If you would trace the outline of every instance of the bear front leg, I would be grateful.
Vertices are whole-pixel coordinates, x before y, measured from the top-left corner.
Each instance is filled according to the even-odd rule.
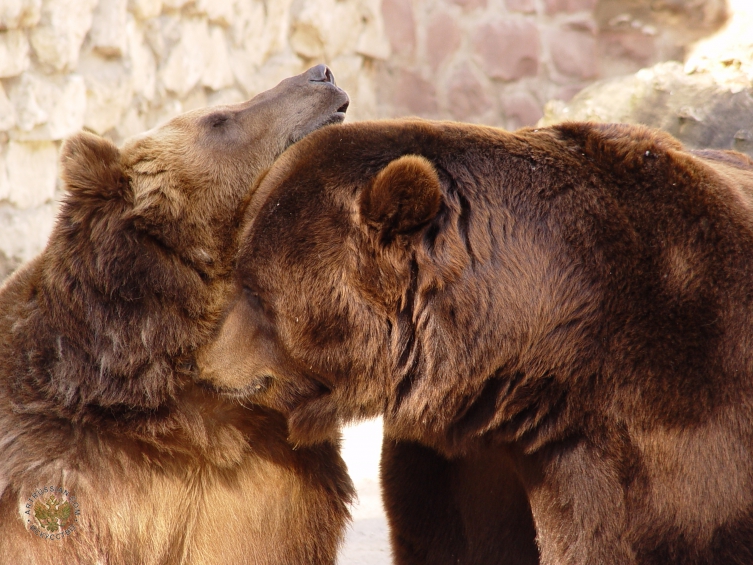
[[[381,476],[383,498],[389,525],[395,565],[537,565],[539,561],[532,516],[526,495],[507,455],[497,447],[476,449],[464,458],[449,460],[431,449],[416,443],[396,441],[385,436],[382,447]]]
[[[618,461],[585,439],[571,439],[543,450],[527,459],[522,476],[526,484],[538,536],[542,565],[635,565],[637,561],[629,539],[630,533],[629,515]]]

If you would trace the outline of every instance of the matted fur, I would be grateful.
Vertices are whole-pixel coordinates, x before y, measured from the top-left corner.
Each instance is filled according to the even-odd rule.
[[[416,121],[389,121],[357,124],[315,134],[282,156],[260,184],[241,246],[236,279],[245,289],[228,315],[236,331],[222,330],[215,347],[237,350],[241,361],[263,351],[263,362],[213,371],[211,350],[200,360],[205,376],[221,388],[242,392],[289,415],[292,437],[310,445],[331,437],[337,423],[382,413],[386,421],[382,478],[395,555],[398,563],[531,563],[537,560],[533,526],[542,564],[750,564],[753,558],[753,163],[741,154],[725,152],[689,152],[667,134],[635,126],[572,123],[512,133],[473,125]],[[432,167],[411,192],[405,185],[427,161]]]
[[[14,274],[0,289],[0,563],[11,565],[73,563],[106,565],[229,564],[333,564],[349,514],[348,507],[353,491],[336,439],[316,447],[294,450],[287,442],[287,422],[279,412],[220,397],[196,382],[195,355],[217,329],[232,285],[231,270],[239,223],[254,182],[284,148],[324,124],[342,121],[347,95],[333,84],[329,70],[320,65],[245,103],[190,112],[129,141],[120,149],[102,138],[82,132],[63,144],[60,173],[67,192],[45,252]],[[48,541],[31,533],[25,503],[35,490],[57,485],[75,494],[80,510],[74,533]]]

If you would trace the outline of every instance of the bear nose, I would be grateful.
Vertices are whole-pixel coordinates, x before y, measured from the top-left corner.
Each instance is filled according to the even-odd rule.
[[[323,64],[320,64],[312,68],[307,71],[309,81],[314,82],[328,82],[334,85],[336,84],[335,81],[334,76],[329,67]]]

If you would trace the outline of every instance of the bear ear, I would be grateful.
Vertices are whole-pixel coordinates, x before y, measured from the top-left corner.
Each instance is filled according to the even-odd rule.
[[[424,157],[414,155],[407,155],[391,161],[361,193],[359,201],[360,216],[367,225],[379,231],[381,241],[390,242],[395,236],[412,232],[429,222],[439,211],[442,201],[442,196],[439,178],[433,164]]]
[[[61,177],[68,191],[74,194],[93,197],[109,197],[123,189],[128,183],[120,163],[120,151],[112,142],[104,138],[88,132],[80,132],[65,141],[62,147],[60,156],[61,170]]]

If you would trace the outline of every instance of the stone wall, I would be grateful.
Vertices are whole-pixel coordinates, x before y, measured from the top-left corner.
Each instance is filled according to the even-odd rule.
[[[482,122],[511,128],[536,122],[549,98],[567,99],[594,80],[629,72],[665,59],[682,59],[687,45],[720,25],[725,17],[725,0],[120,0],[0,0],[0,278],[42,249],[54,221],[57,197],[57,153],[61,140],[84,127],[119,142],[183,111],[209,104],[241,101],[318,62],[327,62],[353,99],[348,119],[414,115]]]

